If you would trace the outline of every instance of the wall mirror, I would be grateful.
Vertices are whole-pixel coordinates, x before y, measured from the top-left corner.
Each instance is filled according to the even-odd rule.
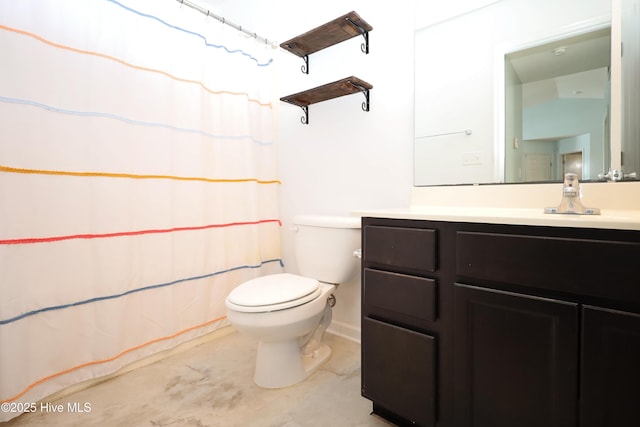
[[[640,166],[639,80],[640,0],[597,0],[587,3],[576,0],[498,0],[448,19],[415,30],[415,104],[414,185],[486,184],[532,182],[559,182],[565,171],[577,171],[584,181],[602,180],[597,176],[613,168],[631,172]],[[625,45],[625,56],[611,64],[611,46],[619,46],[622,40]]]
[[[597,179],[597,175],[607,171],[610,164],[610,97],[611,33],[610,28],[604,28],[509,53],[504,56],[504,130],[505,134],[504,161],[505,182],[533,182],[560,181],[566,172],[576,173],[581,181]]]

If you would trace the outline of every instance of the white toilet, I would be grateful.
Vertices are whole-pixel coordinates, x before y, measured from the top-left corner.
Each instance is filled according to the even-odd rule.
[[[332,307],[335,303],[333,292],[338,284],[347,280],[358,268],[353,252],[360,247],[360,217],[318,216],[299,216],[294,218],[295,230],[295,248],[297,263],[302,276],[285,273],[265,276],[248,281],[235,288],[226,298],[227,318],[236,329],[258,339],[257,357],[254,378],[256,384],[265,388],[281,388],[300,382],[322,365],[330,357],[331,349],[321,342],[324,332],[331,322]]]

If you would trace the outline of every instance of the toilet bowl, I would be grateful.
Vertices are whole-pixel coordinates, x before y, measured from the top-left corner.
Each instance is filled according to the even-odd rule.
[[[334,292],[338,283],[347,279],[357,266],[352,254],[360,245],[360,219],[352,217],[294,217],[296,228],[296,248],[303,248],[302,253],[297,252],[298,264],[306,266],[300,270],[304,276],[287,273],[275,274],[256,278],[243,283],[230,292],[225,301],[228,320],[237,330],[258,340],[254,378],[255,383],[264,388],[282,388],[301,382],[329,359],[332,350],[322,342],[322,337],[332,318],[332,307],[335,302]],[[307,275],[313,271],[316,275]]]
[[[265,388],[281,388],[300,382],[314,371],[329,358],[331,352],[328,346],[315,342],[305,341],[313,333],[321,333],[316,330],[323,322],[325,330],[331,320],[331,307],[328,300],[335,288],[335,285],[323,284],[304,277],[283,273],[263,277],[247,282],[240,288],[236,288],[240,293],[231,293],[226,301],[228,319],[238,331],[258,339],[258,346],[254,379],[256,384]],[[268,290],[276,289],[280,286],[292,288],[297,285],[309,291],[306,295],[297,296],[292,292],[290,300],[272,303],[276,300],[268,298]],[[254,290],[266,299],[250,303],[253,305],[241,305],[233,301],[241,301],[246,290]],[[279,289],[274,293],[285,296]]]

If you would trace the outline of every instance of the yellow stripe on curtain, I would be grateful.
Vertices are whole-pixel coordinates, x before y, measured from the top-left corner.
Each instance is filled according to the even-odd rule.
[[[204,20],[200,14],[172,0],[25,0],[0,3],[0,46],[4,65],[0,69],[0,348],[0,403],[33,403],[71,385],[112,373],[129,363],[228,325],[224,300],[231,289],[249,278],[283,271],[280,251],[279,182],[276,162],[273,63],[270,50]],[[0,423],[20,414],[0,411]]]

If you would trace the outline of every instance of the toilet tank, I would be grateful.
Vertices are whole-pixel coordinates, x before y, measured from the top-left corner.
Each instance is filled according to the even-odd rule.
[[[324,282],[337,284],[346,282],[358,270],[359,260],[353,254],[355,250],[361,248],[361,221],[360,217],[344,216],[303,215],[294,217],[295,233],[295,251],[298,270],[301,275]]]

